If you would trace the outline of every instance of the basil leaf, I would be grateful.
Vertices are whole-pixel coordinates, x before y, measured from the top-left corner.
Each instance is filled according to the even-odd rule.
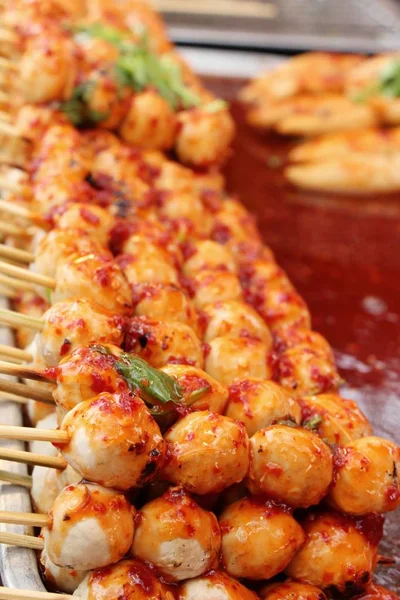
[[[187,398],[187,406],[189,406],[199,399],[205,395],[211,390],[211,386],[210,385],[206,385],[206,386],[197,389],[190,393],[188,397]]]
[[[298,427],[298,425],[293,419],[290,418],[286,419],[277,420],[275,423],[275,424],[284,425],[290,427]]]
[[[163,372],[152,367],[145,361],[137,356],[124,353],[115,364],[116,368],[125,379],[132,390],[139,388],[144,394],[147,402],[152,405],[156,404],[154,400],[164,404],[171,402],[175,404],[183,404],[183,390],[177,381]]]

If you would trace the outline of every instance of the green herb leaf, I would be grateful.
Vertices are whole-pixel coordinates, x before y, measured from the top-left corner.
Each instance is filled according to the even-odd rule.
[[[90,37],[104,40],[115,45],[119,47],[128,36],[122,31],[112,26],[97,22],[91,24],[78,26],[73,28],[74,32],[86,35]]]
[[[319,415],[313,415],[315,416],[309,418],[304,421],[302,425],[303,427],[312,431],[317,431],[319,427],[323,420],[321,416]]]
[[[283,419],[276,421],[275,425],[276,424],[283,425],[290,427],[298,427],[298,425],[293,419],[289,418],[287,419]]]
[[[187,399],[188,400],[187,405],[189,406],[205,395],[211,390],[211,386],[210,385],[206,385],[201,388],[199,388],[190,393]]]
[[[120,358],[116,363],[116,368],[126,380],[131,390],[140,389],[144,395],[146,401],[152,405],[157,404],[154,400],[162,404],[170,402],[177,404],[183,404],[183,390],[177,381],[163,372],[152,367],[145,361],[138,356],[127,354],[122,354]]]
[[[106,113],[89,109],[90,98],[95,84],[93,81],[87,81],[75,87],[70,98],[65,102],[60,104],[59,108],[68,118],[74,125],[80,126],[99,122],[106,119],[108,116]]]
[[[49,304],[53,303],[52,302],[52,298],[51,296],[52,292],[52,289],[46,286],[45,291],[46,298]]]
[[[228,108],[228,104],[225,100],[219,99],[215,99],[202,107],[202,109],[206,112],[211,113],[215,113]]]
[[[383,71],[380,78],[380,93],[388,97],[395,98],[400,96],[400,61],[396,60],[392,60]]]

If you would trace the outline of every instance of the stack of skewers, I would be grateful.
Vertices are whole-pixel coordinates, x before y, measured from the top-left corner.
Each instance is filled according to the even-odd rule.
[[[0,426],[0,438],[30,441],[29,452],[0,448],[0,458],[34,465],[32,473],[18,482],[30,488],[36,513],[0,512],[0,522],[41,527],[40,537],[0,532],[0,542],[40,550],[45,579],[64,596],[31,593],[30,598],[145,599],[326,599],[332,591],[367,598],[396,598],[372,582],[385,513],[399,506],[399,450],[392,442],[373,436],[369,423],[356,404],[339,396],[340,380],[328,341],[312,330],[309,310],[260,238],[251,216],[237,199],[228,196],[219,168],[228,153],[234,128],[226,104],[209,93],[171,47],[158,17],[144,3],[53,2],[20,2],[5,6],[1,33],[3,81],[13,87],[15,103],[3,91],[1,201],[3,243],[0,247],[0,286],[15,310],[0,310],[0,322],[14,328],[20,348],[0,346],[0,372],[23,380],[0,379],[3,397],[26,403],[32,427]],[[0,598],[26,598],[28,593],[1,589]],[[1,479],[15,483],[15,475],[2,471]]]

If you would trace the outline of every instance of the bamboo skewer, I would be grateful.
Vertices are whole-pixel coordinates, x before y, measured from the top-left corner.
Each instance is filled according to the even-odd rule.
[[[50,391],[46,390],[33,388],[22,383],[18,383],[1,378],[0,379],[0,391],[7,392],[29,399],[34,400],[48,404],[54,404],[54,400]]]
[[[42,226],[46,225],[46,221],[40,214],[33,211],[23,206],[17,204],[13,204],[9,202],[4,200],[0,200],[0,207],[1,211],[20,217],[39,225]]]
[[[0,40],[10,42],[8,43],[16,44],[18,41],[18,35],[12,31],[9,30],[3,27],[1,28],[0,29]]]
[[[6,511],[0,510],[0,523],[23,525],[35,527],[44,527],[48,525],[50,521],[48,515],[22,512]]]
[[[19,359],[19,360],[28,362],[32,360],[32,355],[28,352],[24,350],[11,346],[0,344],[0,355]]]
[[[0,534],[0,543],[21,547],[33,549],[38,550],[43,550],[44,546],[44,541],[40,538],[32,536],[21,534],[12,533],[1,531]],[[6,596],[0,596],[1,598]]]
[[[11,116],[8,112],[4,111],[0,111],[0,120],[11,123]]]
[[[6,235],[10,235],[20,237],[31,237],[32,233],[30,229],[24,229],[15,225],[11,223],[5,223],[4,221],[0,223],[0,232]],[[2,180],[0,176],[0,190],[2,187]]]
[[[152,0],[153,6],[158,10],[166,14],[184,12],[190,15],[212,15],[237,17],[270,18],[275,17],[278,11],[277,7],[270,3],[262,3],[254,1],[240,2],[237,0],[213,0],[212,2],[194,1],[189,4],[181,0]]]
[[[6,309],[0,309],[0,323],[14,327],[27,327],[39,331],[43,330],[43,321],[38,318],[30,316]]]
[[[29,403],[29,399],[17,395],[10,392],[8,392],[0,391],[0,402],[8,402],[10,401],[18,403],[23,405],[27,405]]]
[[[35,428],[0,425],[0,439],[14,439],[22,441],[46,441],[61,444],[69,444],[70,438],[66,432],[59,430],[48,430]]]
[[[59,470],[64,470],[67,465],[66,461],[62,457],[54,456],[49,456],[30,452],[17,450],[8,448],[0,447],[0,459],[7,460],[14,462],[26,464],[42,466]]]
[[[77,597],[68,594],[64,594],[44,592],[28,590],[20,590],[0,587],[0,600],[72,600],[77,600]]]
[[[17,262],[29,264],[34,260],[34,255],[30,252],[20,249],[9,246],[5,244],[0,244],[0,256]],[[9,204],[5,201],[0,201],[0,206],[4,203]]]
[[[25,281],[39,285],[54,290],[56,287],[56,283],[55,279],[47,276],[32,272],[25,268],[20,267],[13,265],[0,261],[0,272],[20,280]]]
[[[10,137],[20,138],[21,136],[17,128],[13,125],[9,123],[2,121],[0,121],[0,133]]]
[[[0,283],[7,286],[12,289],[22,291],[35,292],[36,290],[35,285],[31,283],[17,279],[9,277],[0,273]]]
[[[22,475],[17,473],[13,473],[5,470],[0,470],[0,482],[4,482],[9,483],[15,485],[19,485],[23,487],[30,488],[32,487],[32,477],[28,475]]]
[[[0,284],[0,296],[2,296],[9,299],[15,299],[17,296],[17,292],[15,289],[11,289],[4,285]]]
[[[13,364],[5,361],[0,361],[0,373],[2,374],[11,375],[22,378],[30,379],[38,381],[49,381],[49,379],[43,375],[40,371],[38,371],[34,368],[24,365]]]

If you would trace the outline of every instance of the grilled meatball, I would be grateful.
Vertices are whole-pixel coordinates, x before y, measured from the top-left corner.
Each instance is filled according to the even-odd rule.
[[[250,440],[250,468],[247,484],[250,491],[254,494],[263,495],[280,503],[284,503],[294,507],[308,507],[319,503],[327,493],[333,474],[332,454],[327,445],[315,434],[305,429],[283,425],[273,425],[254,434]]]
[[[236,577],[259,580],[268,579],[280,572],[288,565],[304,541],[305,537],[301,527],[287,510],[277,506],[252,499],[244,498],[230,505],[221,514],[219,520],[222,536],[222,563],[229,574]]]
[[[298,403],[287,390],[273,382],[255,378],[248,378],[233,383],[229,388],[229,397],[226,415],[234,419],[239,420],[245,424],[248,435],[251,436],[261,429],[263,429],[281,420],[291,420],[295,423],[300,424],[301,418],[301,410]]]
[[[193,499],[180,488],[170,488],[164,495],[146,504],[138,514],[137,525],[132,547],[132,554],[143,561],[151,563],[163,577],[170,581],[178,581],[200,576],[218,564],[218,557],[221,539],[218,523],[214,514],[201,508]]]
[[[325,595],[320,589],[308,584],[288,581],[283,583],[273,583],[262,588],[259,596],[265,600],[327,600]]]
[[[361,591],[369,582],[376,565],[378,543],[381,537],[383,520],[379,516],[371,515],[358,521],[333,513],[310,513],[301,524],[306,534],[306,541],[287,568],[286,573],[298,581],[311,584],[323,589],[332,588],[340,593]]]
[[[242,480],[247,473],[249,461],[248,440],[244,426],[236,421],[209,411],[199,411],[188,415],[171,427],[165,436],[168,447],[167,452],[167,459],[162,472],[163,477],[174,484],[181,485],[188,491],[201,495],[219,492],[233,484]]]
[[[395,510],[400,504],[400,487],[397,475],[400,471],[400,450],[396,444],[382,438],[372,436],[358,439],[347,445],[338,449],[335,458],[335,474],[328,498],[329,503],[342,512],[354,515],[365,515],[369,513],[382,513]]]
[[[230,577],[222,571],[212,571],[208,575],[190,580],[184,583],[179,589],[179,600],[203,600],[207,599],[214,600],[257,600],[257,595],[245,587],[236,580]]]
[[[68,434],[70,440],[68,444],[59,444],[61,452],[68,462],[83,478],[105,486],[123,490],[144,485],[153,479],[163,459],[165,445],[158,426],[141,399],[127,392],[116,394],[104,392],[93,399],[81,402],[64,417],[60,429]]]

